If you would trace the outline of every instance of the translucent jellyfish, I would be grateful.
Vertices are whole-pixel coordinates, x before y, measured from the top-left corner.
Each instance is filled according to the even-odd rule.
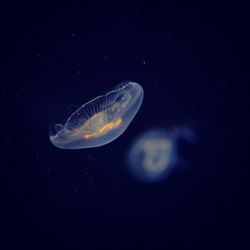
[[[140,136],[133,142],[126,156],[127,165],[130,172],[133,176],[140,180],[145,181],[152,182],[161,180],[168,176],[172,171],[176,165],[178,160],[178,154],[177,143],[179,138],[182,138],[191,142],[195,141],[195,136],[194,132],[190,129],[182,127],[184,128],[175,129],[170,131],[163,129],[153,129],[144,133]]]
[[[143,88],[137,83],[129,81],[125,81],[118,85],[111,91],[103,95],[97,97],[85,104],[81,106],[71,114],[64,124],[59,123],[53,124],[53,129],[50,133],[50,139],[53,145],[59,148],[68,149],[77,149],[97,147],[110,143],[121,135],[129,125],[138,111],[143,101]]]

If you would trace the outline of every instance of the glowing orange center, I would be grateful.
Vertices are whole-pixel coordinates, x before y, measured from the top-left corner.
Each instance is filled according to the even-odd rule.
[[[108,123],[104,125],[104,126],[97,130],[97,132],[95,133],[84,134],[83,137],[86,139],[90,139],[98,137],[105,134],[110,130],[116,128],[120,126],[122,122],[122,120],[123,119],[119,118],[113,122]]]

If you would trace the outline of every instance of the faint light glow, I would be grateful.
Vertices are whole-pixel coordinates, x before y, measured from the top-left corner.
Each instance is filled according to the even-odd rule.
[[[171,130],[161,129],[152,129],[144,133],[134,140],[126,156],[127,158],[126,160],[128,169],[132,176],[140,180],[148,182],[154,182],[162,180],[171,174],[178,161],[178,152],[177,143],[179,138],[182,138],[188,141],[193,141],[195,137],[193,131],[185,127],[180,128],[176,128]]]

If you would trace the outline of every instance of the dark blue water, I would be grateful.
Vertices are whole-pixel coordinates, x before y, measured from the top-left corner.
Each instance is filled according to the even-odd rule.
[[[234,49],[236,40],[231,30],[236,25],[232,17],[240,14],[231,6],[185,6],[138,4],[119,6],[78,4],[36,5],[7,6],[4,24],[3,34],[5,66],[1,82],[1,98],[4,111],[1,121],[3,126],[1,140],[4,147],[1,168],[2,181],[4,194],[1,201],[3,234],[5,249],[107,249],[113,245],[117,249],[220,249],[234,243],[241,244],[235,237],[235,212],[238,208],[234,200],[240,189],[238,184],[240,174],[235,172],[233,157],[234,122],[236,113],[233,97],[238,66],[234,62],[239,61],[239,55]],[[130,126],[120,138],[103,147],[70,151],[57,149],[49,142],[48,125],[58,110],[83,103],[110,90],[119,83],[127,79],[140,83],[145,91],[144,103]],[[184,168],[177,168],[169,178],[162,182],[153,184],[138,183],[131,178],[125,168],[124,157],[130,143],[139,133],[153,126],[167,128],[171,125],[191,125],[199,136],[198,142],[192,146],[181,142],[180,149],[190,163]]]

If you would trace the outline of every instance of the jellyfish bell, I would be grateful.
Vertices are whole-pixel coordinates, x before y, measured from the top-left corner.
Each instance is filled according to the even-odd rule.
[[[179,139],[189,140],[193,139],[195,135],[191,130],[185,127],[175,127],[175,130],[168,130],[160,128],[154,128],[147,131],[137,137],[132,143],[127,153],[126,158],[127,167],[131,175],[138,180],[146,182],[155,182],[160,181],[164,179],[170,175],[178,163],[182,161],[180,158],[178,151],[178,143]]]
[[[110,143],[121,135],[129,125],[138,111],[143,101],[143,88],[138,83],[127,81],[119,85],[109,92],[103,95],[97,97],[75,110],[67,119],[65,123],[57,123],[54,126],[55,133],[50,134],[50,139],[53,145],[60,148],[69,149],[76,149],[98,147]]]
[[[175,154],[175,146],[171,140],[168,134],[165,130],[159,129],[151,129],[153,130],[147,131],[135,139],[130,148],[127,154],[127,158],[126,160],[129,171],[132,175],[134,177],[137,179],[148,182],[153,182],[162,180],[163,178],[170,174],[173,167],[176,159]]]

